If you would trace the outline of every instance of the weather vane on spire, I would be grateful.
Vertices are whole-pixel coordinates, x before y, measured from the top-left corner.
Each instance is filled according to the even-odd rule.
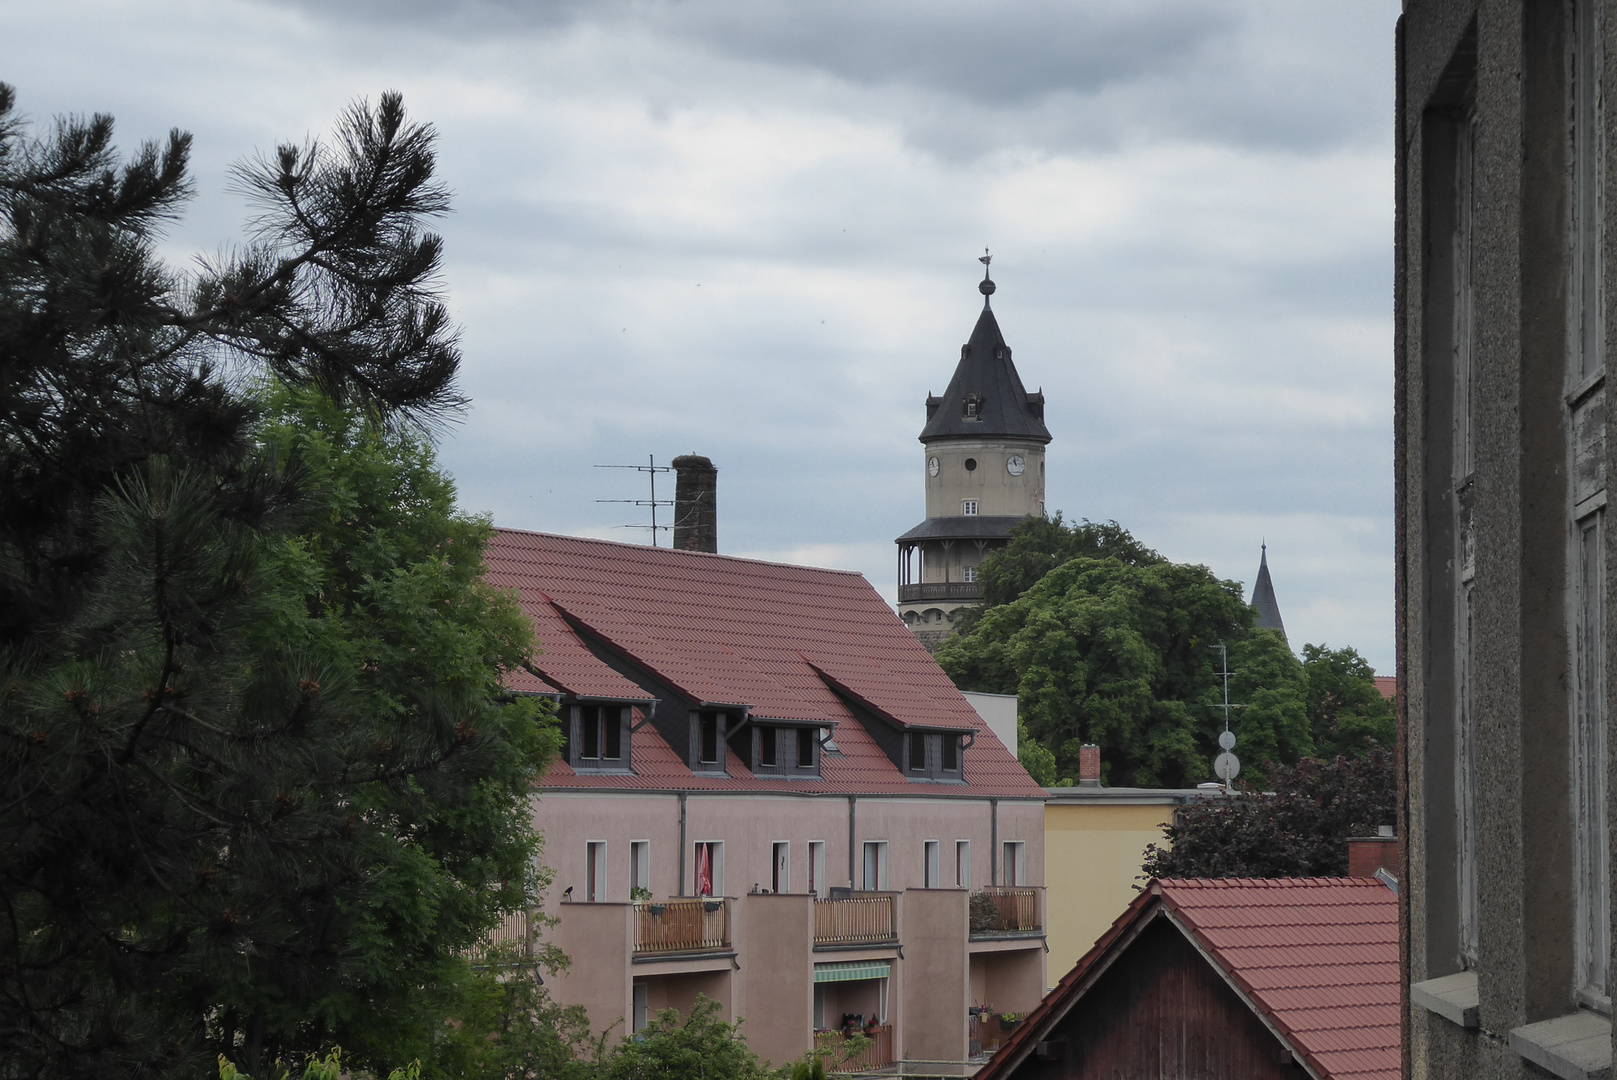
[[[991,279],[989,275],[991,260],[989,249],[985,247],[985,254],[977,259],[985,265],[985,276],[978,289],[985,296],[985,309],[988,305],[988,299],[996,289],[995,283]]]

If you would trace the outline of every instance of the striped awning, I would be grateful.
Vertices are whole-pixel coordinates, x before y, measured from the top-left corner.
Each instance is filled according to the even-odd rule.
[[[814,983],[821,983],[856,980],[889,978],[891,965],[889,961],[856,961],[850,962],[815,964],[814,975]]]

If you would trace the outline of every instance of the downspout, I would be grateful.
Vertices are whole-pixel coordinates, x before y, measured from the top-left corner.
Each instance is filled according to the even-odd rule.
[[[685,891],[687,854],[686,847],[687,803],[688,792],[681,791],[678,796],[679,802],[679,872],[680,876],[677,895],[682,897],[686,895]]]
[[[855,844],[856,832],[856,811],[857,795],[848,795],[848,856],[849,886],[851,890],[857,884]]]
[[[998,878],[998,820],[999,798],[991,798],[991,832],[990,853],[991,885],[995,886],[999,885]]]

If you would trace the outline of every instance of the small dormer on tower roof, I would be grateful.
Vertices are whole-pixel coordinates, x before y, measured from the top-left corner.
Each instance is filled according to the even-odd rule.
[[[968,342],[962,346],[960,359],[944,395],[927,397],[927,422],[919,438],[924,443],[946,438],[989,438],[1010,436],[1048,443],[1052,440],[1044,421],[1044,398],[1041,392],[1027,393],[1021,381],[988,300],[997,287],[986,272],[978,290],[984,295],[984,307]]]
[[[1259,571],[1253,589],[1251,603],[1257,614],[1255,625],[1259,628],[1275,630],[1284,638],[1285,632],[1266,560],[1266,543],[1261,546]]]

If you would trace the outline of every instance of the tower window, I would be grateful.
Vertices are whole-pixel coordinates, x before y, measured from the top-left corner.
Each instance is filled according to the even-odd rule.
[[[975,471],[978,463],[975,458],[967,458],[964,462],[964,467],[968,472]]]
[[[963,568],[963,578],[966,583],[974,583],[978,580],[977,573],[977,567],[973,566],[968,566]]]
[[[977,500],[963,500],[962,507],[962,514],[965,516],[976,516],[978,513],[978,504]]]

